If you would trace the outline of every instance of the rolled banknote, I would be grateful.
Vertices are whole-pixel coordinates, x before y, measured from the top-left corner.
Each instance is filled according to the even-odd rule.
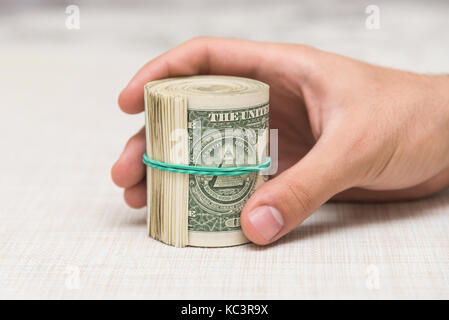
[[[222,173],[209,175],[180,172],[173,168],[176,164],[191,167],[231,168],[259,165],[268,158],[269,98],[269,86],[261,82],[245,78],[225,76],[194,76],[167,79],[149,82],[145,87],[146,158],[166,164],[166,167],[147,167],[147,212],[148,232],[150,236],[168,244],[180,247],[189,246],[216,247],[237,245],[249,242],[240,229],[240,213],[246,202],[258,186],[267,179],[259,172],[230,176]]]

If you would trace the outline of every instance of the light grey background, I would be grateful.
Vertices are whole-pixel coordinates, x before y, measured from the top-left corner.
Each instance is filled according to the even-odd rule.
[[[143,125],[143,115],[129,116],[119,112],[116,101],[117,95],[137,69],[150,59],[185,40],[198,35],[226,36],[268,41],[303,43],[382,65],[429,73],[449,73],[449,1],[185,1],[10,1],[0,2],[0,222],[0,296],[10,298],[378,298],[449,298],[449,192],[443,192],[432,198],[414,202],[391,204],[327,204],[300,227],[275,245],[264,248],[249,245],[224,249],[172,248],[146,237],[144,210],[131,210],[123,203],[121,191],[110,181],[109,170],[128,138]],[[67,30],[65,26],[65,7],[70,4],[80,5],[81,30]],[[367,30],[365,7],[371,3],[380,7],[380,30]]]

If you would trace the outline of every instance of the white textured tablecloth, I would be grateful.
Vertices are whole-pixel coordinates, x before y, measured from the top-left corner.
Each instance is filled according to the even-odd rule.
[[[261,2],[252,9],[249,4],[208,5],[204,2],[188,5],[172,1],[167,5],[140,7],[91,7],[81,2],[81,30],[65,30],[64,6],[47,8],[0,6],[0,109],[0,298],[221,298],[449,298],[449,191],[421,201],[391,204],[327,204],[293,232],[274,245],[262,248],[252,245],[215,249],[196,248],[176,249],[146,237],[144,210],[131,210],[123,203],[121,191],[112,184],[108,171],[127,140],[143,123],[143,116],[126,116],[117,109],[116,97],[133,73],[147,60],[182,41],[199,34],[234,36],[261,40],[302,42],[384,65],[425,72],[449,72],[448,7],[447,2],[437,0],[431,8],[417,1],[399,1],[394,5],[380,0],[381,30],[369,31],[364,26],[366,1],[344,6],[331,0],[320,6],[312,1],[279,3]]]

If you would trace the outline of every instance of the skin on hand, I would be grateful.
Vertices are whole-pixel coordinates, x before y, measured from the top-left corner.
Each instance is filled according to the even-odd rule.
[[[230,39],[202,37],[188,41],[147,63],[133,78],[119,96],[119,105],[124,112],[134,114],[144,111],[143,87],[149,81],[169,77],[202,74],[234,75],[257,79],[270,85],[270,127],[279,129],[279,170],[277,175],[258,189],[244,207],[241,217],[242,230],[250,240],[261,245],[273,242],[292,230],[328,200],[349,201],[390,201],[415,199],[431,195],[449,185],[449,78],[445,76],[428,76],[379,67],[302,45],[267,43]],[[145,168],[141,161],[141,156],[145,149],[145,138],[143,129],[129,140],[122,154],[111,170],[113,181],[125,190],[125,201],[133,208],[143,207],[146,203]]]

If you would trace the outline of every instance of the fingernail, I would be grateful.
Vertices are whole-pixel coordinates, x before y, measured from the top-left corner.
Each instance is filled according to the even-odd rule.
[[[261,206],[250,212],[248,218],[252,225],[263,238],[268,241],[272,239],[277,235],[284,225],[284,221],[282,216],[279,211],[275,208],[270,206]]]

